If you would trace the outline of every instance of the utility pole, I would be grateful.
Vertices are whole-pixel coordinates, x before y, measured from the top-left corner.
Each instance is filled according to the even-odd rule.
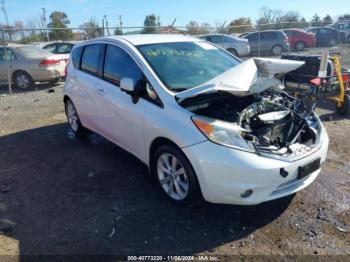
[[[104,19],[106,24],[107,34],[109,36],[110,36],[110,32],[108,26],[109,28],[109,24],[107,19],[107,15],[104,15]]]
[[[104,36],[105,32],[105,21],[106,20],[102,19],[102,36]]]
[[[43,13],[42,18],[43,27],[44,27],[46,28],[45,32],[46,30],[47,42],[48,42],[50,41],[49,34],[48,30],[47,30],[46,10],[45,8],[42,8]]]
[[[7,26],[11,25],[9,23],[9,21],[6,8],[5,5],[5,0],[1,0],[1,10],[3,11],[5,19],[6,24]],[[9,36],[10,40],[12,40],[12,36],[11,32],[9,32]]]
[[[122,17],[120,14],[119,16],[119,25],[121,29],[123,25],[122,19]]]

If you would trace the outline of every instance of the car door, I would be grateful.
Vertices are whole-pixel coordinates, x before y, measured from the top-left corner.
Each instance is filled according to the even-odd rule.
[[[69,77],[67,81],[72,81],[74,96],[75,100],[73,101],[78,110],[79,116],[84,126],[94,131],[99,132],[100,128],[98,119],[101,108],[103,102],[100,98],[102,90],[96,83],[97,79],[101,76],[102,68],[102,64],[101,60],[103,52],[104,44],[90,44],[83,47],[80,64],[78,65],[80,70],[73,70],[69,73]],[[75,55],[73,52],[72,60]]]
[[[254,52],[255,53],[259,51],[259,33],[252,33],[248,35],[244,38],[248,39],[248,42],[250,46],[251,50],[251,52]]]
[[[317,29],[312,29],[307,32],[311,32],[315,34],[316,40],[316,45],[317,47],[322,46],[323,42],[321,41],[323,41],[323,37],[319,30],[320,29],[315,28]]]
[[[135,84],[141,88],[144,82],[143,74],[139,66],[131,56],[122,48],[115,45],[108,44],[105,49],[104,62],[102,78],[98,80],[96,84],[103,90],[103,94],[98,95],[101,100],[101,107],[99,107],[98,120],[99,129],[102,135],[118,144],[142,160],[145,152],[144,147],[144,115],[145,107],[148,102],[143,99],[139,99],[135,104],[133,101],[131,95],[121,90],[119,85],[122,78],[132,78]]]

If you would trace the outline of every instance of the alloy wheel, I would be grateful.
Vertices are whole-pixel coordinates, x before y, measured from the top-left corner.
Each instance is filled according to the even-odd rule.
[[[159,156],[157,163],[157,173],[159,181],[163,189],[168,196],[175,200],[181,200],[185,199],[188,193],[189,189],[189,183],[187,175],[185,169],[180,161],[173,155],[169,153],[164,153]]]
[[[280,46],[274,46],[272,50],[272,53],[275,55],[280,55],[282,52],[282,47]]]
[[[30,79],[24,74],[20,74],[16,76],[16,85],[20,88],[24,89],[29,88],[30,84]]]
[[[71,128],[74,132],[77,132],[79,127],[78,120],[78,115],[75,108],[73,104],[69,101],[68,103],[67,101],[67,117],[69,124]]]

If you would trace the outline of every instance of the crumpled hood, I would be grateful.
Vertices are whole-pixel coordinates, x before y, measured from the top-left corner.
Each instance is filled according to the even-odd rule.
[[[302,61],[297,61],[281,59],[261,58],[251,58],[236,66],[231,69],[199,86],[177,93],[176,97],[181,101],[187,98],[201,94],[219,90],[228,92],[238,96],[245,96],[262,92],[267,89],[272,88],[278,88],[283,89],[281,81],[275,78],[275,74],[282,74],[296,69],[305,63]]]

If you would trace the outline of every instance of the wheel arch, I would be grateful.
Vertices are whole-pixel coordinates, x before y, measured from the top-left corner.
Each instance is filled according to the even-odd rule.
[[[15,69],[17,70],[13,71],[11,76],[12,78],[13,79],[16,74],[22,73],[26,74],[31,77],[32,80],[33,78],[30,73],[25,70],[21,69]]]
[[[71,100],[71,98],[67,95],[65,94],[63,98],[63,102],[65,103],[69,100]]]
[[[151,143],[149,149],[149,154],[148,165],[150,172],[151,170],[151,166],[153,159],[154,152],[158,149],[156,148],[158,148],[163,145],[170,145],[174,146],[180,150],[182,151],[181,149],[176,143],[169,139],[165,137],[156,137]]]
[[[154,154],[157,149],[158,148],[163,145],[170,145],[175,147],[182,152],[183,156],[188,160],[190,167],[193,171],[195,178],[197,184],[199,188],[199,193],[201,197],[201,199],[204,199],[202,189],[202,185],[198,176],[195,169],[194,169],[193,165],[186,154],[185,153],[176,143],[169,139],[165,137],[156,137],[152,142],[149,148],[149,167],[148,165],[150,177],[151,176],[152,178],[152,168],[154,168],[152,165],[154,158]]]

